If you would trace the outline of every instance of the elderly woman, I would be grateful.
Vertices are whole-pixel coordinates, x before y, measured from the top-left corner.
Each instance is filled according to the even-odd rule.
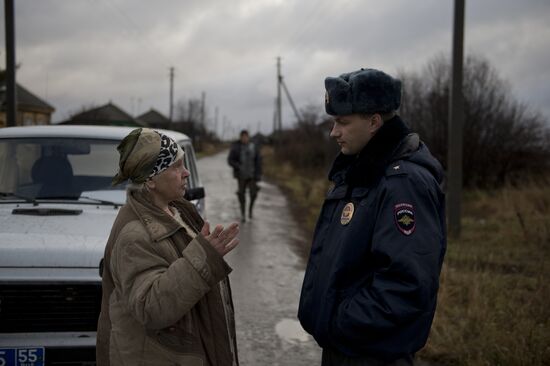
[[[114,185],[129,179],[131,183],[127,196],[127,203],[121,208],[115,221],[105,251],[102,281],[103,295],[97,335],[97,365],[156,365],[221,365],[238,365],[235,334],[233,308],[227,275],[232,271],[222,257],[238,245],[238,225],[234,223],[225,228],[219,224],[210,234],[208,223],[203,221],[193,205],[183,198],[189,173],[184,164],[182,148],[169,137],[153,130],[142,128],[133,131],[123,139],[118,148],[120,154],[119,171],[113,180]]]

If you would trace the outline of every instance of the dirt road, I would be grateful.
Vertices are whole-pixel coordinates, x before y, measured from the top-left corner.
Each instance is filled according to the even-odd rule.
[[[240,362],[242,366],[313,365],[320,364],[320,349],[312,338],[301,329],[296,317],[300,291],[304,273],[304,263],[296,253],[297,244],[307,240],[290,213],[287,200],[276,186],[261,181],[261,188],[255,207],[254,218],[241,225],[240,238],[241,243],[234,251],[227,255],[227,259],[233,270],[230,276],[236,313],[237,337]],[[203,184],[206,190],[206,215],[212,226],[219,223],[226,224],[240,219],[236,190],[237,184],[226,162],[226,152],[199,160],[199,170]]]

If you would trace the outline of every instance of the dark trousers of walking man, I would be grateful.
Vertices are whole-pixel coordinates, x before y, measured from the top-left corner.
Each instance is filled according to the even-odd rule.
[[[256,199],[259,188],[257,183],[255,179],[238,179],[238,188],[237,195],[239,200],[240,206],[241,216],[244,220],[246,212],[246,190],[248,187],[250,200],[249,199],[248,214],[249,218],[253,218],[253,206]]]

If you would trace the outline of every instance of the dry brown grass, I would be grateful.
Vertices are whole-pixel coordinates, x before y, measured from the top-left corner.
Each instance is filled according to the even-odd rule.
[[[437,312],[427,346],[418,354],[419,358],[446,365],[550,365],[550,187],[527,183],[521,188],[510,187],[492,191],[467,191],[464,198],[462,235],[460,240],[450,240],[442,273]],[[305,221],[311,234],[328,183],[322,174],[305,176],[300,174],[288,163],[281,164],[274,161],[272,152],[268,148],[264,151],[265,171],[267,176],[281,186],[292,202],[299,207],[300,219]]]
[[[220,152],[228,149],[229,145],[228,143],[220,143],[202,142],[200,146],[200,150],[197,145],[195,147],[197,158],[200,158],[214,155]]]
[[[262,150],[262,155],[264,163],[263,168],[265,176],[276,183],[290,198],[292,209],[297,213],[297,217],[306,229],[308,233],[312,233],[323,199],[330,185],[326,177],[326,171],[309,172],[305,173],[297,170],[288,162],[275,162],[273,148],[269,146],[265,146]]]
[[[447,364],[468,365],[550,365],[550,271],[549,267],[550,249],[550,189],[545,186],[527,184],[520,188],[506,188],[491,192],[475,191],[468,192],[465,198],[462,236],[460,240],[450,240],[441,280],[437,313],[428,344],[419,356],[442,361]]]

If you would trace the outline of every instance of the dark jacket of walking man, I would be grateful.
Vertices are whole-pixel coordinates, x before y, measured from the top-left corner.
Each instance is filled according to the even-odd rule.
[[[261,162],[261,158],[258,147],[250,141],[248,130],[242,130],[240,134],[240,139],[232,144],[228,157],[228,163],[233,169],[233,175],[238,181],[238,188],[237,195],[239,200],[241,215],[241,221],[246,222],[246,190],[248,187],[250,199],[248,209],[249,218],[253,217],[253,206],[259,190],[258,182],[261,178],[262,171]]]
[[[401,82],[379,70],[363,69],[325,79],[325,105],[327,113],[335,117],[331,135],[342,149],[334,162],[328,177],[334,185],[327,195],[317,223],[301,294],[298,317],[305,330],[311,334],[323,349],[322,365],[412,365],[415,353],[424,346],[429,333],[436,306],[439,277],[446,246],[444,195],[440,188],[443,176],[441,166],[417,135],[412,133],[396,112],[401,101]]]

